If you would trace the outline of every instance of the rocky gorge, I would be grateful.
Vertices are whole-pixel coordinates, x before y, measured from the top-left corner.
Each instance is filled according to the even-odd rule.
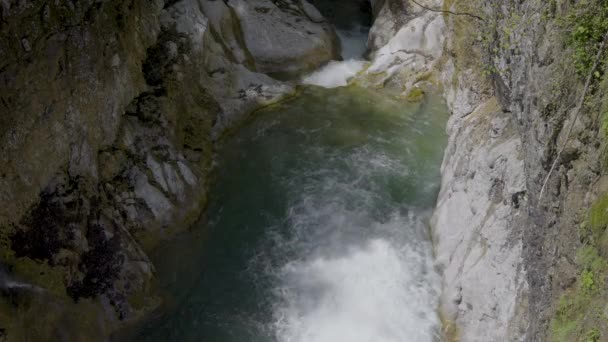
[[[330,12],[344,5],[339,1],[275,0],[128,0],[44,1],[2,0],[0,10],[0,341],[62,340],[77,341],[101,340],[157,311],[165,299],[158,287],[156,265],[148,256],[176,236],[188,234],[205,213],[214,177],[216,148],[244,123],[253,120],[257,110],[301,93],[300,78],[341,58],[339,13]],[[608,222],[605,169],[606,115],[605,51],[608,9],[603,1],[475,0],[377,0],[353,2],[371,17],[366,57],[346,83],[380,91],[404,103],[420,103],[432,93],[442,93],[450,112],[439,194],[430,223],[436,272],[441,279],[436,311],[442,322],[434,338],[447,341],[597,341],[607,340],[606,309],[608,264],[605,245]]]

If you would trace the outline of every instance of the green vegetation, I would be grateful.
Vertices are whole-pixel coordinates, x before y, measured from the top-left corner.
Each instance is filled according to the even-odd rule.
[[[589,293],[593,291],[596,287],[595,288],[594,276],[593,272],[592,272],[588,270],[584,270],[581,275],[580,279],[581,283],[581,290],[586,293]]]
[[[608,240],[606,229],[608,225],[608,193],[595,202],[589,212],[588,219],[581,226],[579,230],[581,241],[584,245],[577,253],[575,262],[580,271],[577,278],[576,285],[566,291],[559,300],[556,311],[550,326],[550,340],[558,342],[574,341],[587,342],[596,342],[601,340],[602,336],[608,336],[608,318],[605,305],[608,301],[608,291],[606,281],[608,274],[608,261],[604,246]]]
[[[27,282],[44,289],[51,294],[59,296],[65,296],[65,288],[63,275],[66,270],[62,267],[58,266],[54,267],[50,266],[47,262],[39,262],[27,257],[17,258],[13,250],[11,249],[8,235],[12,233],[11,229],[7,227],[0,227],[0,259],[6,267],[8,267],[18,280]]]
[[[561,1],[562,5],[557,5],[556,0],[551,0],[549,11],[552,15],[557,17],[558,28],[564,32],[564,44],[571,52],[571,61],[578,76],[583,80],[592,75],[588,91],[585,98],[584,109],[591,117],[594,127],[599,128],[600,138],[602,138],[603,160],[604,167],[608,167],[608,97],[604,96],[608,89],[608,78],[604,76],[608,66],[608,45],[604,46],[596,69],[592,70],[604,39],[608,31],[608,2],[604,0],[583,0],[573,4]],[[565,9],[565,13],[557,14],[557,8]]]
[[[483,57],[485,50],[484,42],[480,41],[479,37],[485,38],[486,37],[491,38],[491,30],[488,24],[462,16],[449,16],[449,20],[453,21],[453,51],[451,51],[456,58],[453,58],[455,70],[452,87],[457,83],[457,77],[460,72],[470,69],[477,70],[481,70],[484,68]],[[479,13],[479,9],[483,8],[484,2],[479,0],[465,1],[448,0],[444,2],[444,10],[448,9],[459,12],[468,13]]]
[[[590,330],[589,330],[586,335],[585,338],[585,342],[599,342],[600,340],[601,335],[599,330],[594,328]]]
[[[423,100],[425,94],[423,90],[418,87],[415,87],[407,94],[406,99],[407,101],[412,102],[419,102]]]
[[[605,230],[608,223],[608,195],[604,195],[604,196],[597,200],[592,207],[590,211],[589,218],[589,223],[590,231],[589,233],[595,236],[602,234]]]
[[[595,201],[589,210],[586,219],[580,226],[578,231],[582,247],[576,253],[575,264],[578,271],[576,282],[561,295],[555,313],[550,325],[549,337],[551,341],[562,342],[576,341],[581,342],[593,342],[604,341],[608,339],[608,259],[608,193]],[[572,63],[578,76],[583,80],[590,75],[606,32],[608,32],[608,2],[599,0],[584,0],[568,7],[565,15],[557,15],[560,28],[565,32],[564,43],[572,52]],[[584,109],[598,125],[604,146],[608,141],[608,100],[604,95],[608,89],[608,80],[604,75],[608,53],[603,53],[597,67],[591,74],[593,78],[584,102]],[[548,16],[553,16],[558,6],[552,1]],[[603,49],[608,50],[608,45]]]
[[[564,27],[569,33],[567,44],[573,48],[573,56],[574,64],[578,74],[582,77],[587,77],[595,61],[595,59],[604,36],[608,30],[608,2],[600,0],[587,0],[585,1],[580,1],[570,10],[568,15],[564,18],[562,23]],[[597,79],[601,78],[603,69],[601,64],[593,74]]]

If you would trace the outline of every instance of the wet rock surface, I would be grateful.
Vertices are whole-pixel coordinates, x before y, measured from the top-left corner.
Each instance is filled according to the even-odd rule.
[[[583,94],[585,76],[577,75],[573,63],[575,57],[568,42],[568,33],[559,29],[568,15],[576,15],[576,8],[567,2],[559,1],[551,3],[531,0],[517,3],[501,1],[492,4],[481,1],[446,3],[451,11],[478,15],[477,19],[466,16],[449,16],[448,59],[442,72],[446,99],[453,113],[448,128],[451,138],[443,164],[444,182],[435,215],[434,230],[438,260],[444,272],[444,289],[442,304],[450,337],[458,336],[465,341],[493,341],[516,340],[537,341],[554,340],[565,341],[604,336],[606,327],[591,318],[580,320],[575,317],[550,325],[551,320],[564,315],[560,310],[577,310],[577,303],[566,309],[560,303],[575,303],[565,295],[583,286],[581,279],[580,251],[586,243],[581,229],[588,220],[590,209],[605,192],[602,168],[602,129],[595,113],[603,97],[597,93]],[[575,119],[575,107],[582,95],[587,97],[576,124],[569,127]],[[554,331],[560,326],[566,329],[568,324],[577,331]],[[557,168],[549,175],[551,167],[557,157]],[[605,85],[591,82],[599,89]]]
[[[151,311],[159,304],[153,288],[154,268],[146,253],[162,241],[189,227],[205,207],[214,143],[257,108],[275,101],[296,89],[288,80],[340,56],[335,32],[313,4],[303,0],[59,1],[0,1],[0,340],[91,340]],[[586,229],[589,215],[608,188],[603,169],[604,146],[602,122],[604,82],[595,82],[591,94],[582,94],[582,80],[572,67],[572,50],[567,46],[559,18],[570,14],[572,4],[566,1],[452,1],[416,0],[426,7],[473,14],[478,17],[433,12],[407,0],[377,0],[362,9],[375,15],[368,42],[370,65],[353,80],[360,85],[386,88],[410,101],[419,101],[427,90],[442,87],[452,114],[448,127],[450,142],[443,162],[443,183],[432,225],[438,264],[444,276],[441,306],[447,337],[465,341],[546,340],[552,336],[548,326],[558,310],[559,297],[580,287],[581,272],[576,253],[590,242]],[[575,119],[574,106],[582,95],[589,95],[581,115]],[[556,166],[540,196],[547,175],[557,157]]]
[[[424,90],[428,84],[441,84],[452,115],[447,127],[450,138],[442,168],[443,182],[432,224],[438,268],[443,272],[443,290],[440,310],[444,320],[444,339],[465,341],[550,340],[570,341],[588,337],[601,340],[606,333],[605,324],[586,313],[603,311],[602,291],[584,295],[606,271],[595,267],[592,275],[579,256],[595,243],[599,262],[603,262],[602,249],[589,234],[590,225],[602,231],[606,225],[602,218],[605,202],[603,116],[604,100],[598,89],[604,89],[603,70],[597,73],[588,93],[583,94],[585,75],[578,75],[573,65],[575,58],[567,32],[563,30],[564,18],[576,18],[580,9],[564,0],[550,3],[532,0],[515,3],[507,1],[417,2],[434,10],[451,10],[451,14],[425,10],[413,1],[372,1],[375,18],[368,44],[372,54],[372,66],[365,72],[364,81],[407,94],[412,86]],[[582,95],[585,99],[580,115],[576,116],[575,107]],[[547,177],[556,158],[556,169]]]
[[[7,336],[11,341],[44,339],[58,333],[71,340],[90,340],[91,336],[103,335],[155,308],[159,301],[153,292],[154,267],[145,254],[160,242],[187,228],[204,210],[214,141],[255,109],[293,91],[293,85],[268,77],[264,72],[297,73],[331,60],[338,48],[332,30],[311,6],[298,1],[260,2],[260,6],[276,8],[275,18],[261,12],[241,13],[232,6],[245,6],[236,2],[183,0],[179,1],[132,1],[81,1],[77,2],[3,1],[0,11],[0,203],[0,244],[2,264],[12,279],[44,289],[39,293],[25,290],[1,296],[1,339]],[[249,25],[268,25],[278,19],[305,27],[309,36],[288,56],[277,50],[264,56],[252,54],[259,39],[291,40],[298,28],[265,31],[262,36],[248,37],[243,31]],[[41,329],[21,329],[22,325],[32,320],[39,307],[58,305],[62,310],[45,310],[38,319]],[[88,312],[94,328],[76,319],[75,312]],[[62,330],[65,326],[74,325],[69,333]]]

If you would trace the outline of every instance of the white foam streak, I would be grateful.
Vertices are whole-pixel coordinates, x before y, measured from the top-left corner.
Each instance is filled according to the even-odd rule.
[[[43,289],[37,286],[30,284],[15,281],[9,280],[5,280],[1,282],[0,283],[0,289],[7,289],[28,290],[37,292],[41,292],[44,290]]]
[[[305,77],[301,82],[305,84],[315,85],[327,88],[333,88],[348,85],[349,80],[356,76],[365,66],[366,62],[359,60],[348,60],[346,61],[332,61],[319,70]]]
[[[277,342],[431,342],[437,340],[439,321],[436,311],[441,280],[433,268],[432,250],[426,226],[429,216],[428,210],[418,207],[410,207],[390,191],[416,175],[415,165],[409,165],[403,155],[410,155],[408,140],[391,137],[390,146],[399,146],[400,155],[379,148],[373,144],[337,149],[333,145],[309,146],[306,157],[299,161],[299,167],[287,173],[280,183],[286,187],[287,215],[268,236],[270,247],[255,260],[265,266],[261,267],[273,281],[273,320],[270,326]],[[344,62],[332,62],[322,69],[306,77],[302,82],[327,87],[346,86],[351,78],[365,66],[365,62],[352,60]],[[352,137],[351,131],[359,132],[356,125],[333,129],[334,134]],[[321,134],[309,129],[306,134]],[[374,138],[363,136],[360,141]],[[280,261],[270,263],[266,259]]]
[[[429,213],[411,209],[405,217],[395,212],[387,222],[376,222],[366,209],[373,205],[373,194],[361,189],[357,185],[342,183],[336,179],[327,178],[315,189],[305,189],[299,200],[292,204],[289,213],[289,225],[294,233],[293,240],[280,242],[280,246],[296,253],[299,257],[288,262],[275,273],[277,284],[274,290],[276,298],[273,329],[279,342],[430,342],[434,340],[439,322],[436,312],[439,277],[433,269],[430,243],[424,237],[426,230],[424,223]],[[353,196],[360,199],[357,208],[348,209],[344,201]],[[370,169],[364,165],[359,171],[365,173]]]
[[[291,262],[283,268],[282,275],[286,283],[278,290],[285,303],[276,313],[276,328],[278,340],[286,342],[334,342],[338,341],[361,342],[383,342],[432,341],[438,320],[434,311],[434,289],[430,288],[420,270],[427,257],[406,248],[399,249],[384,239],[372,239],[361,249],[354,248],[346,255],[334,258],[318,257],[311,260]]]

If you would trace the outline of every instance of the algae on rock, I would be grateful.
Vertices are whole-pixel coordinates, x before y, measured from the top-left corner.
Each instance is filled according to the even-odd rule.
[[[257,71],[294,73],[323,64],[335,56],[338,47],[333,30],[300,0],[281,1],[289,6],[269,16],[237,13],[243,3],[202,0],[164,1],[160,0],[102,1],[85,0],[76,2],[4,1],[0,7],[0,203],[0,268],[7,271],[0,275],[0,331],[11,340],[45,340],[59,334],[72,340],[91,340],[147,313],[160,303],[154,292],[154,267],[146,254],[162,241],[191,226],[205,208],[214,141],[258,107],[271,102],[294,90],[292,85],[271,78]],[[257,38],[244,37],[244,21],[253,26],[275,20],[297,23],[311,32],[297,53],[286,59],[281,50],[261,57],[251,53]],[[266,32],[276,39],[286,39],[287,30]],[[26,329],[37,313],[37,329]],[[78,322],[78,311],[91,319]],[[271,71],[257,65],[274,65]],[[55,310],[39,310],[47,305]]]

